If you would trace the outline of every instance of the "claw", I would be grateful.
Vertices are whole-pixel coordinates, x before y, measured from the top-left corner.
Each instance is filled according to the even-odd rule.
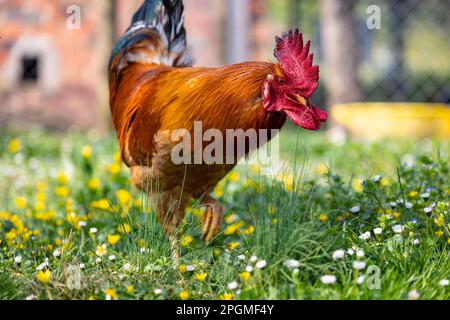
[[[204,204],[208,206],[206,211],[202,219],[203,226],[202,230],[202,234],[201,238],[207,243],[211,242],[220,232],[222,222],[223,218],[223,209],[221,205],[214,199],[209,197],[204,200]]]
[[[202,220],[203,226],[201,239],[205,241],[208,234],[212,220],[213,217],[212,212],[212,211],[209,207],[204,214],[202,218]]]

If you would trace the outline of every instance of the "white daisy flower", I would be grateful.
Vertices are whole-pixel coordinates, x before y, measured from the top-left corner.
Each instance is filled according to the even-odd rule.
[[[364,233],[359,236],[360,239],[362,240],[366,240],[370,239],[371,235],[370,231],[368,231]]]
[[[154,289],[154,293],[155,295],[159,295],[162,294],[163,290],[158,288],[156,289]]]
[[[128,272],[129,271],[131,270],[131,264],[130,263],[126,263],[123,267],[123,270]]]
[[[425,209],[424,207],[424,212],[427,214],[431,213],[433,210],[431,207],[426,207]]]
[[[424,193],[420,195],[423,199],[429,199],[430,197],[430,193],[428,192],[426,193]]]
[[[418,300],[420,297],[420,293],[416,290],[412,290],[414,291],[410,291],[408,295],[408,299],[411,300]]]
[[[288,267],[286,268],[294,269],[298,268],[300,265],[299,261],[291,259],[290,260],[286,260],[284,263],[284,266]]]
[[[100,257],[99,256],[96,260],[96,263],[100,263],[102,261]]]
[[[366,262],[362,261],[353,261],[353,264],[352,265],[354,269],[359,270],[363,270],[366,266]]]
[[[56,258],[61,256],[60,249],[59,248],[57,249],[53,252],[53,256]]]
[[[360,212],[360,208],[359,206],[355,206],[349,209],[350,212],[355,214]]]
[[[405,206],[407,209],[411,209],[413,207],[413,203],[409,202],[408,201],[405,205]]]
[[[404,229],[404,226],[400,224],[396,224],[398,225],[394,225],[392,228],[393,231],[398,234],[402,233]]]
[[[357,257],[362,258],[366,255],[365,254],[363,250],[357,250],[356,255]]]
[[[228,287],[229,290],[234,290],[238,287],[238,283],[236,281],[232,281],[234,282],[229,283],[227,287]]]
[[[372,181],[375,183],[377,183],[381,181],[382,177],[381,175],[378,175],[374,177],[373,176]]]
[[[195,267],[191,265],[186,265],[186,271],[191,272],[195,270]]]
[[[258,257],[254,255],[250,257],[250,262],[254,263],[255,262],[256,262],[258,258],[256,258]]]
[[[354,254],[354,249],[350,248],[347,250],[347,254],[351,256]]]
[[[249,265],[247,266],[246,266],[245,270],[248,272],[253,272],[254,268],[253,270],[253,266]]]
[[[374,234],[379,235],[383,234],[382,233],[382,228],[378,228],[380,227],[376,228],[373,230]]]
[[[14,262],[17,264],[20,264],[22,261],[22,257],[23,256],[19,255],[14,258]]]
[[[356,281],[357,284],[359,285],[363,284],[363,283],[365,279],[365,277],[366,276],[362,275],[358,277]]]
[[[334,284],[336,281],[336,276],[332,275],[325,275],[320,278],[322,283],[327,285],[330,284]]]
[[[87,222],[85,221],[79,221],[78,224],[79,227],[82,228],[87,226]]]
[[[92,234],[96,234],[98,231],[98,229],[94,227],[93,227],[89,229],[89,232]]]
[[[439,285],[443,287],[448,286],[450,283],[450,281],[447,279],[442,279],[441,281],[440,279]]]
[[[343,259],[345,255],[345,251],[341,249],[334,251],[332,255],[333,260]]]
[[[239,255],[238,258],[237,256],[238,260],[243,261],[246,259],[245,255],[241,255],[243,254]]]
[[[115,255],[111,255],[108,257],[110,261],[114,261],[116,258],[116,256]]]
[[[420,242],[420,240],[418,239],[414,239],[413,242],[414,245],[418,245]]]
[[[256,266],[257,269],[261,269],[265,268],[267,264],[266,260],[261,260],[257,262],[255,266]]]
[[[80,269],[85,269],[85,264],[84,263],[80,263],[79,266]]]

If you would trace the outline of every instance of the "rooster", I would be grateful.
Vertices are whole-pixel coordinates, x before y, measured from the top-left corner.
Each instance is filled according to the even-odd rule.
[[[182,0],[146,0],[133,17],[131,25],[118,42],[112,53],[109,66],[110,105],[114,127],[117,132],[123,162],[130,168],[132,181],[135,186],[149,193],[159,221],[172,244],[174,258],[179,257],[178,240],[178,228],[184,217],[186,207],[191,199],[197,199],[206,209],[202,221],[202,238],[209,243],[220,231],[224,209],[210,194],[214,187],[235,165],[242,155],[236,155],[234,163],[221,164],[217,163],[175,164],[172,160],[172,150],[180,141],[173,141],[171,133],[181,128],[193,133],[195,121],[201,121],[203,130],[215,128],[224,134],[227,129],[257,130],[264,129],[281,129],[288,116],[297,126],[310,130],[318,130],[327,118],[326,112],[312,105],[308,100],[318,86],[319,67],[313,64],[313,56],[310,52],[310,41],[304,43],[302,35],[298,30],[292,30],[276,38],[275,56],[278,63],[260,62],[247,62],[216,68],[192,67],[193,61],[187,46]],[[245,153],[252,151],[246,146]]]

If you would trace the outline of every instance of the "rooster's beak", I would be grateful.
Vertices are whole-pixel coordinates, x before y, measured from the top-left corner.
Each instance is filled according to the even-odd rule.
[[[294,95],[294,96],[299,103],[305,106],[307,106],[307,100],[303,97],[299,95]]]

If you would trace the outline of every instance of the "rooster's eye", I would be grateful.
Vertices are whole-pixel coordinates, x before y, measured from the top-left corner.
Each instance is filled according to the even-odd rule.
[[[278,82],[280,85],[284,84],[284,80],[280,78],[279,77]]]

